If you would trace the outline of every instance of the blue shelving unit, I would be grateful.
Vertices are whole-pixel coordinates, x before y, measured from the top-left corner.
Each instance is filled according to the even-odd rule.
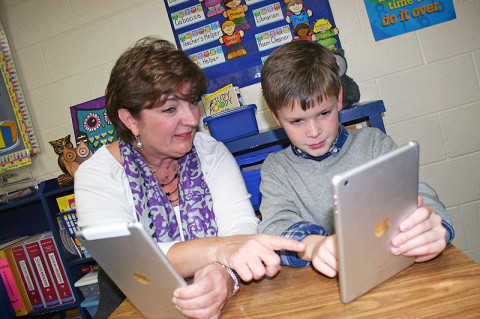
[[[40,316],[48,318],[69,309],[78,308],[82,317],[86,319],[92,318],[88,311],[80,306],[84,298],[80,290],[74,287],[74,283],[83,276],[80,269],[82,266],[94,263],[93,259],[89,258],[82,258],[70,254],[64,250],[60,235],[57,217],[59,209],[55,198],[68,195],[73,193],[73,186],[59,188],[56,178],[39,183],[38,191],[34,195],[6,204],[0,206],[0,240],[15,236],[26,235],[32,235],[46,231],[52,231],[53,236],[59,251],[60,257],[64,265],[66,273],[75,298],[76,302],[32,312],[24,318]],[[8,318],[18,318],[14,316]]]

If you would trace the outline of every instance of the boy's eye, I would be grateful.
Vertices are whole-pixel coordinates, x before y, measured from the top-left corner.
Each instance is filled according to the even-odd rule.
[[[296,125],[300,124],[301,122],[301,120],[299,119],[295,120],[290,121],[291,124]]]
[[[331,113],[331,109],[330,111],[320,113],[320,116],[323,117],[324,117]]]

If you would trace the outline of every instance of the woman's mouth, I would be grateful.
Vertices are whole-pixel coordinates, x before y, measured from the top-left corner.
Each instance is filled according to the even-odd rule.
[[[175,135],[175,137],[180,139],[183,140],[187,140],[191,138],[192,134],[191,130],[190,132],[178,134]]]

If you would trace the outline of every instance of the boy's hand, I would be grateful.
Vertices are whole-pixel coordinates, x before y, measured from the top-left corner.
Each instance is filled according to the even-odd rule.
[[[391,252],[395,255],[416,256],[415,262],[421,262],[431,260],[440,254],[446,248],[446,230],[442,225],[442,218],[433,211],[432,207],[428,206],[423,206],[423,198],[419,195],[418,202],[418,208],[400,224],[399,229],[401,233],[396,236],[392,241],[392,247]]]
[[[336,235],[328,236],[328,237],[317,235],[310,235],[305,237],[303,241],[307,247],[304,254],[298,254],[299,257],[307,261],[311,261],[314,268],[323,274],[332,278],[336,276],[338,272],[338,265],[337,250]]]

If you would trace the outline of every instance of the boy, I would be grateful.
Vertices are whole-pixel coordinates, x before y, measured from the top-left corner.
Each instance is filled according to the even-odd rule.
[[[277,124],[283,127],[289,138],[291,146],[277,153],[270,154],[262,165],[260,190],[262,194],[260,210],[262,218],[258,231],[270,234],[276,234],[302,241],[307,245],[304,254],[284,251],[279,252],[283,264],[296,267],[312,264],[318,271],[329,277],[336,277],[338,270],[336,240],[332,204],[331,178],[335,175],[364,163],[397,147],[392,139],[376,128],[365,128],[347,131],[339,122],[338,113],[343,107],[343,94],[338,73],[339,69],[334,56],[328,49],[318,43],[307,41],[294,41],[280,47],[270,54],[262,69],[261,82],[264,97]],[[450,218],[434,190],[424,183],[420,183],[418,207],[400,226],[400,234],[392,240],[391,254],[398,255],[416,256],[416,262],[428,261],[439,255],[454,236]]]

